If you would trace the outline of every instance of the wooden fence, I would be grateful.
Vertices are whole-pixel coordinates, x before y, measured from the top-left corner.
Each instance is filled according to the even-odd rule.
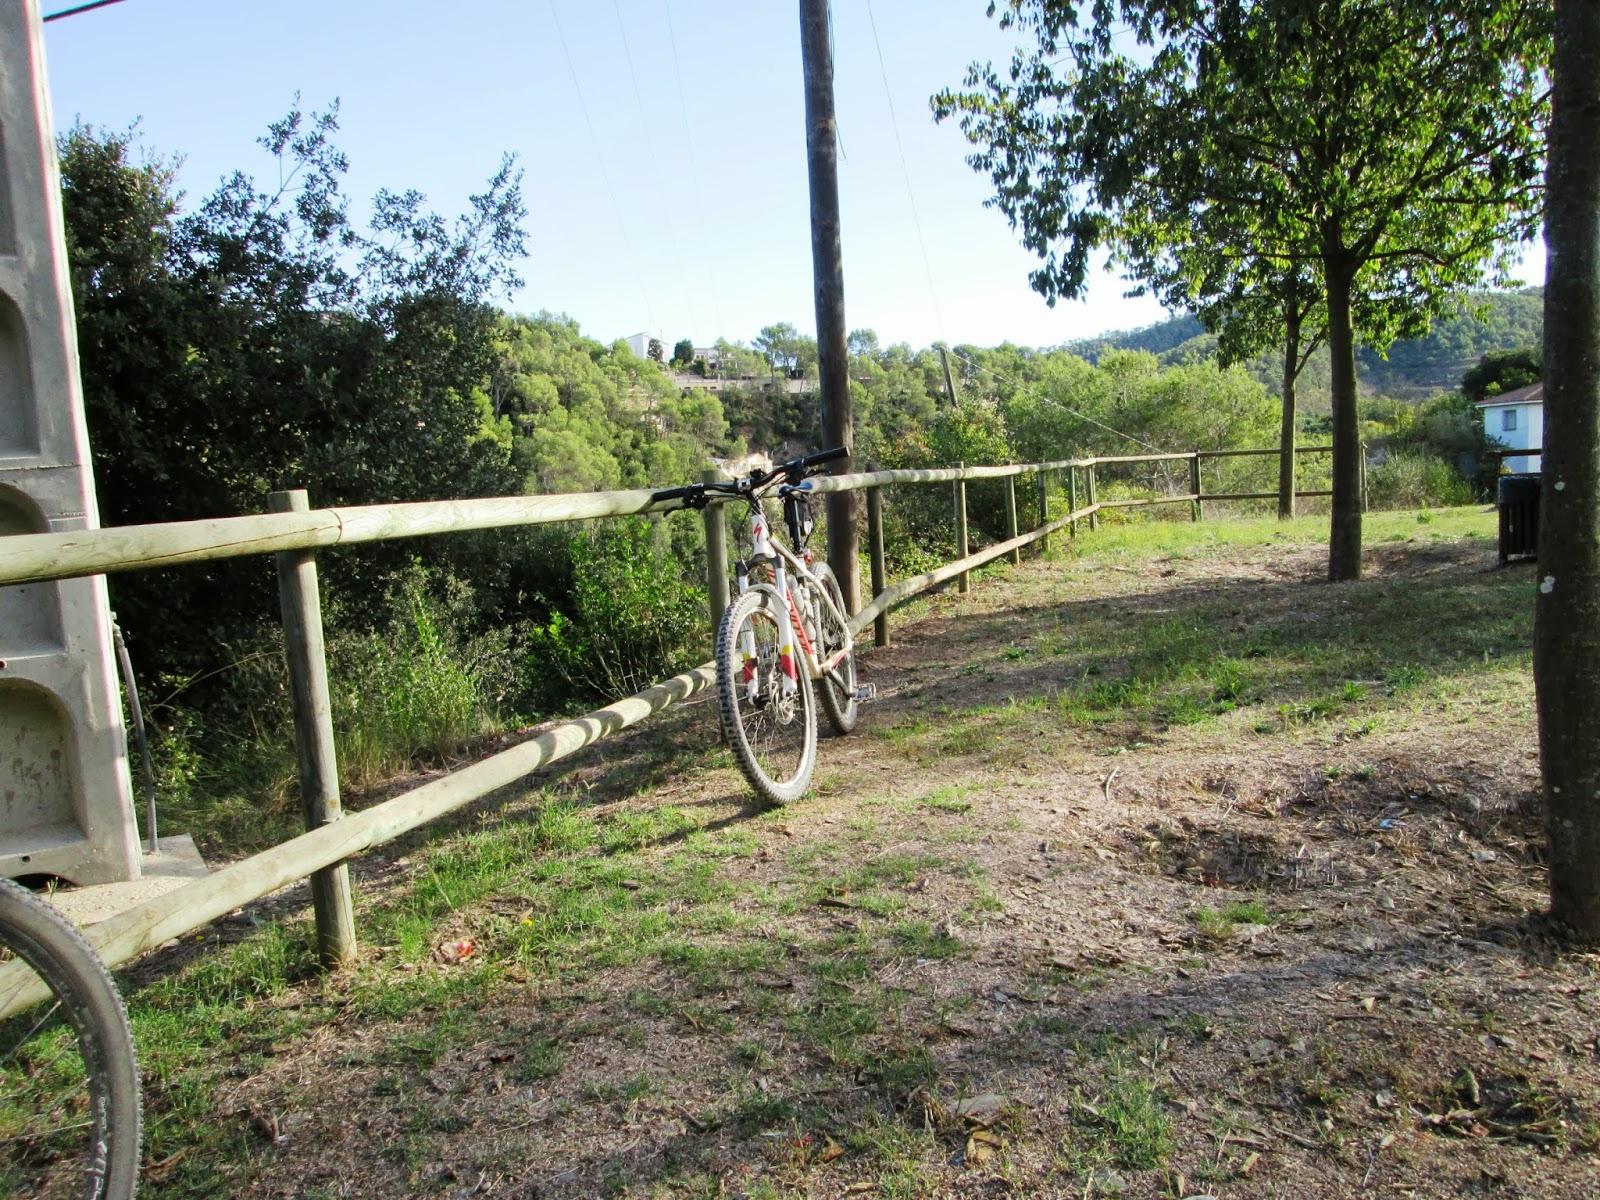
[[[304,491],[274,493],[266,514],[162,524],[0,537],[0,586],[276,553],[306,832],[84,929],[85,936],[109,965],[117,965],[298,880],[310,877],[320,956],[328,964],[347,960],[357,948],[346,860],[499,790],[690,697],[714,682],[714,665],[708,662],[578,718],[557,723],[531,739],[355,814],[341,812],[315,555],[320,548],[414,536],[588,520],[672,510],[677,502],[656,502],[649,489],[313,509]],[[1095,529],[1103,509],[1189,502],[1193,519],[1200,521],[1205,500],[1275,499],[1276,493],[1204,494],[1201,465],[1206,459],[1279,453],[1270,449],[1087,458],[1044,463],[872,472],[813,478],[808,485],[815,494],[865,490],[872,597],[852,618],[857,634],[873,625],[876,645],[888,644],[888,613],[911,598],[954,578],[965,593],[973,570],[1004,556],[1017,563],[1022,549],[1087,521]],[[882,489],[947,483],[952,486],[957,558],[935,569],[889,584],[884,551]],[[1182,460],[1189,462],[1189,492],[1124,500],[1096,501],[1098,466]],[[968,546],[966,483],[1004,479],[1007,538],[975,552]],[[705,509],[709,603],[714,623],[729,601],[725,520],[720,502]],[[1035,475],[1036,521],[1031,531],[1019,532],[1016,479]],[[1066,514],[1050,520],[1050,496],[1065,477]],[[42,998],[42,988],[16,994],[0,1018]],[[7,994],[24,968],[0,965],[0,994]],[[1326,453],[1327,447],[1308,447],[1300,453]]]

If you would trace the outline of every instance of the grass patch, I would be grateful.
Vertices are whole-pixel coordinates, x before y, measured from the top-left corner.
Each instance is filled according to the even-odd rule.
[[[1148,580],[1150,560],[1188,561],[1247,548],[1325,544],[1325,517],[1280,524],[1276,521],[1160,522],[1112,526],[1072,544],[1061,589],[1064,616],[1034,644],[1049,655],[1053,680],[1052,713],[1061,722],[1119,739],[1229,721],[1265,734],[1316,732],[1359,705],[1364,723],[1435,697],[1454,703],[1509,700],[1527,694],[1532,619],[1525,578],[1501,571],[1372,571],[1365,580],[1333,589],[1314,578],[1234,587],[1225,581],[1200,588],[1179,579],[1172,589],[1135,587],[1153,600],[1122,601],[1117,571]],[[1466,534],[1492,532],[1492,511],[1471,508],[1436,510],[1420,528],[1413,513],[1368,514],[1369,544],[1395,532],[1408,541],[1459,542]],[[1080,604],[1078,582],[1086,583],[1102,598]],[[1010,669],[1034,672],[1036,656]]]
[[[972,802],[968,797],[976,790],[973,785],[962,784],[943,786],[919,797],[915,801],[916,806],[935,812],[958,814],[966,814],[972,810]]]
[[[1232,902],[1222,908],[1202,907],[1195,909],[1191,915],[1197,929],[1202,935],[1217,940],[1227,940],[1237,927],[1252,925],[1271,925],[1276,919],[1260,899],[1250,899]]]

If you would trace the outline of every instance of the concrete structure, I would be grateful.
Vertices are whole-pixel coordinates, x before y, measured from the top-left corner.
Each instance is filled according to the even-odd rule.
[[[1493,441],[1508,449],[1543,449],[1543,384],[1540,382],[1480,401],[1477,405],[1483,416],[1485,434]],[[1505,458],[1505,466],[1511,473],[1538,473],[1541,469],[1541,455],[1525,455]]]
[[[104,578],[0,587],[0,876],[54,875],[80,884],[135,879],[141,874],[137,833],[132,812],[124,730],[114,669]],[[49,113],[37,0],[0,4],[0,535],[82,530],[98,524],[79,377],[53,129]]]
[[[636,357],[647,358],[648,354],[649,342],[655,335],[645,332],[640,332],[622,339]],[[670,349],[663,341],[663,356],[670,355]]]

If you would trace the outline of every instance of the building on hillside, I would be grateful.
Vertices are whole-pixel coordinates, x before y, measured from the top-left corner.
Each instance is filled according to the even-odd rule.
[[[639,332],[621,339],[635,356],[642,358],[648,357],[649,343],[654,335],[647,332]],[[711,369],[719,364],[721,353],[715,346],[694,346],[692,351],[693,359],[703,359]],[[660,338],[664,357],[670,357],[677,343]]]
[[[1477,402],[1477,406],[1483,415],[1485,434],[1493,441],[1511,450],[1542,449],[1543,429],[1543,383],[1539,382]],[[1541,469],[1541,456],[1537,454],[1506,457],[1505,468],[1514,473],[1538,473]]]

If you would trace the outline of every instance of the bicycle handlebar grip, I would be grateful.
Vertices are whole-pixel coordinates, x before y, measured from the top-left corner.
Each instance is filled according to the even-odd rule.
[[[849,451],[846,447],[840,446],[806,456],[800,460],[800,466],[805,467],[816,466],[848,457]]]

